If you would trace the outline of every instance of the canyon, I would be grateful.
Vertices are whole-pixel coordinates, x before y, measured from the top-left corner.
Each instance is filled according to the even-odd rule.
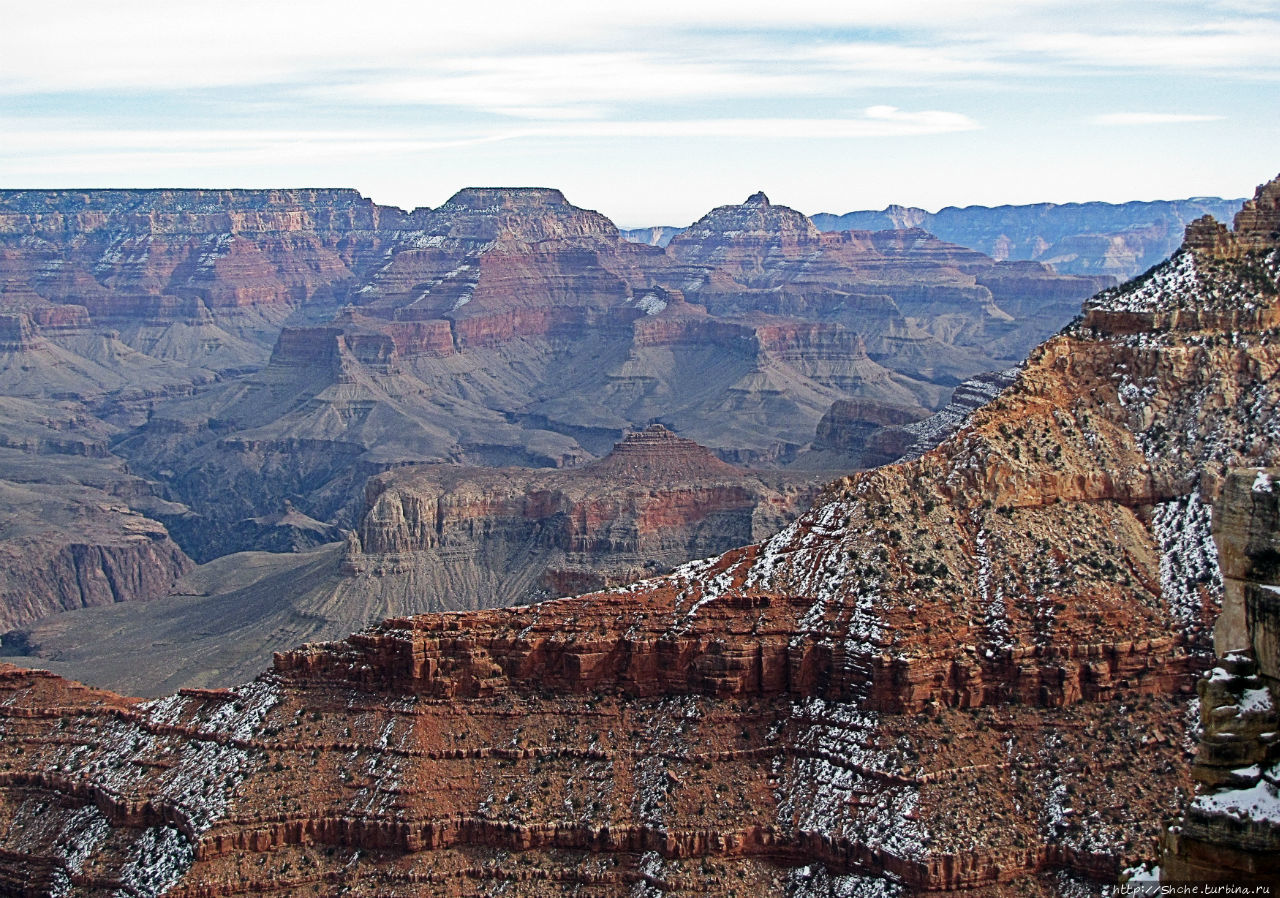
[[[822,230],[920,227],[950,242],[967,246],[1001,260],[1032,260],[1047,263],[1065,274],[1110,274],[1125,279],[1136,276],[1166,258],[1178,248],[1187,225],[1206,214],[1227,222],[1239,209],[1243,200],[1202,197],[1171,201],[1140,201],[1112,204],[1099,202],[989,207],[979,206],[947,207],[932,213],[920,208],[894,205],[879,211],[858,211],[835,215],[821,212],[812,218]]]
[[[603,457],[626,435],[658,422],[737,466],[837,474],[858,458],[855,450],[814,443],[820,423],[840,401],[881,403],[895,420],[937,413],[966,378],[1014,364],[1108,278],[1065,276],[1037,263],[1001,263],[918,230],[823,234],[802,214],[758,195],[707,214],[663,249],[629,242],[606,217],[571,205],[556,189],[468,187],[437,209],[384,208],[350,190],[188,190],[0,191],[0,430],[0,484],[12,499],[1,506],[0,552],[9,558],[0,617],[6,653],[31,649],[30,627],[60,613],[165,597],[193,567],[241,553],[318,552],[361,528],[369,479],[409,466],[458,465],[479,483],[494,466],[575,470]],[[448,600],[448,608],[511,600],[488,592]]]
[[[1064,274],[1111,275],[1123,280],[1136,276],[1169,256],[1179,247],[1186,225],[1207,214],[1226,222],[1238,211],[1243,200],[1200,197],[1181,200],[1113,203],[1039,203],[1026,205],[946,207],[933,213],[918,207],[892,205],[878,211],[864,210],[840,214],[818,213],[810,217],[821,231],[864,230],[870,231],[920,228],[944,240],[973,249],[1001,261],[1035,261],[1049,264]],[[626,229],[622,233],[629,241],[666,247],[684,228],[664,226]]]
[[[606,457],[573,469],[473,468],[433,464],[393,470],[369,480],[359,526],[342,541],[286,553],[240,552],[201,566],[178,581],[170,596],[54,615],[18,631],[23,664],[40,666],[131,695],[160,696],[184,687],[230,686],[252,678],[270,665],[273,653],[309,641],[341,638],[371,621],[409,614],[495,607],[576,594],[666,572],[691,558],[705,557],[770,536],[808,507],[827,475],[810,472],[747,472],[721,461],[705,448],[654,425],[625,437]]]
[[[1273,503],[1269,471],[1279,466],[1280,178],[1261,187],[1228,229],[1207,218],[1190,224],[1182,250],[1141,278],[1091,296],[1077,319],[1043,343],[941,444],[907,460],[834,479],[800,516],[767,539],[597,593],[506,608],[395,617],[346,638],[277,652],[270,671],[234,689],[192,689],[144,703],[17,667],[0,668],[0,887],[14,894],[393,894],[817,896],[935,892],[1061,896],[1090,893],[1160,859],[1192,871],[1220,844],[1273,845],[1279,823],[1246,803],[1243,792],[1274,798],[1274,743],[1251,729],[1230,739],[1230,718],[1264,727],[1275,699]],[[664,263],[686,271],[714,266],[704,283],[678,288],[711,315],[771,303],[768,315],[798,301],[786,288],[867,245],[914,248],[962,265],[966,255],[912,232],[831,240],[755,196],[689,230]],[[867,451],[867,427],[909,428],[882,405],[833,412],[818,451]],[[982,313],[957,321],[963,353],[1011,323],[990,311],[995,298],[951,282],[921,292]],[[411,526],[403,491],[359,542],[419,551],[440,529]],[[323,356],[358,382],[357,351],[382,344],[355,328],[337,333]],[[944,405],[899,379],[861,381],[907,387],[925,411]],[[479,341],[509,339],[496,321],[466,329]],[[779,354],[803,342],[794,327],[767,339]],[[731,221],[741,236],[717,247],[708,235]],[[891,335],[867,326],[867,356]],[[1214,662],[1215,640],[1226,668],[1199,684]],[[659,315],[682,303],[664,286]],[[544,326],[508,315],[509,332]],[[570,239],[595,240],[585,218]],[[839,399],[892,401],[869,390]],[[748,448],[716,445],[721,461]],[[479,279],[467,303],[484,310]],[[1161,823],[1183,807],[1182,830]]]

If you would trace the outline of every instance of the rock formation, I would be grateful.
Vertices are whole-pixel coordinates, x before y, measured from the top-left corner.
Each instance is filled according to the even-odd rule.
[[[1134,202],[1117,204],[1099,203],[1039,204],[992,207],[946,207],[933,214],[915,207],[890,206],[880,211],[858,211],[841,215],[817,214],[812,218],[821,230],[922,228],[947,241],[969,247],[1001,261],[1030,260],[1048,263],[1062,273],[1087,275],[1104,274],[1125,278],[1133,277],[1168,257],[1179,247],[1185,227],[1197,218],[1208,216],[1228,222],[1241,206],[1241,199],[1195,198],[1172,201]]]
[[[604,454],[626,432],[658,419],[736,464],[784,467],[805,452],[820,418],[837,400],[856,399],[913,409],[937,409],[964,377],[1015,361],[1037,340],[1063,324],[1098,281],[1054,275],[1042,266],[1004,265],[920,233],[820,235],[807,218],[758,194],[744,204],[715,210],[664,249],[626,242],[604,216],[570,205],[558,191],[515,188],[463,190],[441,207],[394,219],[398,230],[380,237],[390,248],[331,319],[283,328],[266,367],[191,396],[158,404],[146,424],[116,445],[138,472],[163,483],[189,509],[160,518],[183,547],[200,562],[233,550],[260,548],[247,521],[280,514],[286,497],[298,512],[327,524],[354,528],[366,478],[398,465],[428,463],[569,468]]]
[[[154,486],[128,471],[125,465],[110,453],[109,440],[115,430],[72,401],[44,403],[18,398],[0,400],[0,634],[62,611],[127,601],[156,599],[167,594],[172,584],[193,565],[153,515],[168,507]]]
[[[1164,831],[1161,875],[1164,880],[1280,885],[1280,644],[1280,564],[1280,470],[1251,467],[1231,474],[1214,509],[1213,529],[1224,580],[1223,610],[1215,629],[1218,663],[1198,685],[1201,727],[1193,770],[1199,794],[1181,810],[1182,815]]]
[[[6,558],[0,590],[0,630],[24,624],[54,611],[163,596],[192,564],[155,515],[176,523],[191,516],[180,504],[165,499],[164,478],[142,478],[115,452],[115,443],[130,430],[149,427],[157,403],[194,394],[265,364],[281,324],[294,311],[337,306],[337,296],[382,255],[386,242],[407,219],[399,210],[382,210],[352,191],[173,191],[0,191],[0,423],[4,428],[0,552]],[[273,528],[249,528],[248,538],[265,547],[278,538]],[[182,432],[190,422],[153,422]]]
[[[623,584],[772,535],[806,509],[826,476],[819,474],[750,473],[727,465],[701,446],[656,425],[627,436],[608,457],[568,470],[495,469],[437,465],[395,470],[371,479],[357,530],[348,532],[346,542],[307,548],[328,531],[296,511],[251,523],[290,554],[238,553],[201,566],[174,586],[174,597],[142,606],[114,607],[48,618],[10,633],[7,646],[19,664],[50,666],[68,676],[135,695],[162,695],[182,687],[230,686],[251,678],[271,663],[272,654],[308,641],[339,638],[378,620],[425,612],[495,607]]]
[[[494,607],[592,591],[665,572],[690,559],[705,557],[770,536],[805,510],[817,492],[822,476],[750,474],[723,462],[706,449],[656,424],[627,436],[603,459],[569,470],[482,469],[433,466],[395,471],[369,481],[365,512],[347,550],[346,568],[365,582],[365,589],[378,594],[395,589],[429,598],[431,605],[405,599],[404,606],[424,610]]]
[[[53,891],[71,888],[196,895],[241,891],[387,893],[542,895],[691,894],[819,896],[981,888],[988,894],[1071,895],[1155,857],[1159,816],[1193,788],[1186,760],[1196,720],[1192,686],[1206,662],[1221,588],[1208,511],[1232,466],[1276,465],[1280,354],[1271,334],[1280,310],[1280,250],[1273,246],[1242,264],[1187,250],[1143,280],[1098,295],[1081,321],[1038,348],[1010,385],[939,447],[912,461],[857,474],[832,484],[810,511],[772,538],[621,589],[516,608],[391,620],[345,640],[278,654],[271,672],[236,690],[194,691],[139,705],[30,672],[5,671],[0,744],[0,881]]]

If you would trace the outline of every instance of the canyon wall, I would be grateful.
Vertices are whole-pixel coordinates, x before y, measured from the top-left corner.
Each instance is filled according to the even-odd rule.
[[[1222,589],[1209,511],[1235,466],[1274,467],[1280,357],[1270,323],[1280,303],[1280,250],[1273,245],[1240,261],[1188,249],[1143,280],[1095,296],[1082,319],[1035,351],[1011,384],[939,446],[911,461],[854,474],[831,485],[808,512],[771,538],[619,589],[516,608],[393,619],[343,640],[279,653],[272,670],[247,686],[132,703],[37,674],[5,669],[0,716],[1,881],[195,896],[271,889],[289,895],[342,885],[353,895],[410,889],[425,894],[895,895],[962,889],[1005,895],[1073,895],[1119,879],[1127,868],[1155,861],[1160,816],[1194,788],[1187,761],[1196,739],[1195,681],[1207,662]]]
[[[366,487],[365,510],[348,546],[344,569],[379,594],[399,587],[438,597],[437,609],[493,607],[591,591],[666,572],[680,563],[760,540],[796,518],[810,504],[825,476],[749,473],[720,461],[710,451],[655,424],[628,435],[604,458],[570,470],[482,469],[435,466],[394,472],[372,479]]]
[[[1120,203],[1078,203],[988,207],[946,207],[933,214],[915,207],[889,206],[885,210],[813,215],[813,220],[823,230],[921,227],[944,239],[982,252],[1001,260],[1035,260],[1050,263],[1059,272],[1075,274],[1108,274],[1123,278],[1134,277],[1177,251],[1186,225],[1207,214],[1222,222],[1230,221],[1241,206],[1242,199],[1193,198],[1182,200]]]
[[[1214,530],[1224,581],[1223,611],[1215,630],[1218,660],[1198,686],[1201,727],[1192,771],[1200,794],[1178,810],[1180,814],[1162,835],[1161,875],[1163,880],[1280,886],[1280,710],[1280,601],[1276,601],[1280,578],[1280,469],[1250,468],[1232,472],[1214,509]]]

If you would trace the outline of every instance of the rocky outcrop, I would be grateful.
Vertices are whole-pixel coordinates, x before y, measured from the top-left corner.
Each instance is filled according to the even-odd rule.
[[[1253,468],[1231,473],[1214,508],[1214,530],[1224,581],[1223,611],[1215,629],[1218,663],[1198,685],[1201,726],[1193,771],[1199,793],[1163,833],[1161,873],[1163,880],[1280,885],[1280,653],[1280,585],[1280,470]]]
[[[491,607],[615,586],[669,570],[678,564],[761,539],[797,517],[817,493],[821,475],[761,475],[734,468],[691,440],[682,439],[659,424],[627,435],[606,457],[581,467],[551,471],[434,467],[393,472],[370,481],[358,531],[350,538],[344,568],[379,595],[400,588],[403,606],[421,608],[425,596],[430,609],[469,609]]]
[[[1039,348],[1008,387],[942,444],[915,460],[856,474],[830,485],[811,510],[771,538],[621,589],[516,608],[391,620],[342,641],[280,652],[270,673],[237,690],[193,691],[143,705],[116,703],[43,676],[5,671],[0,716],[0,797],[10,822],[0,837],[0,874],[8,882],[43,880],[134,889],[142,870],[167,894],[198,895],[237,885],[294,894],[339,881],[355,895],[407,889],[442,895],[474,894],[501,883],[504,895],[608,894],[653,888],[670,894],[817,895],[982,889],[991,894],[1074,894],[1152,860],[1160,810],[1192,788],[1185,752],[1194,724],[1193,681],[1205,662],[1221,591],[1208,511],[1233,465],[1275,465],[1280,354],[1267,330],[1162,327],[1137,333],[1079,323]],[[1168,313],[1199,308],[1233,271],[1186,252],[1154,277],[1095,299],[1099,314],[1144,304]],[[1273,309],[1280,301],[1276,253],[1267,251],[1264,282],[1241,266],[1223,301]],[[415,518],[429,540],[431,505]]]
[[[1230,229],[1210,216],[1204,216],[1190,223],[1186,228],[1185,244],[1189,249],[1215,258],[1238,260],[1253,252],[1264,251],[1275,245],[1280,233],[1280,179],[1258,187],[1254,198],[1246,200],[1234,220],[1234,229]]]
[[[32,485],[0,481],[0,495],[4,496],[3,537],[0,541],[0,632],[10,631],[57,612],[129,601],[146,601],[166,595],[174,582],[193,566],[189,558],[175,545],[162,525],[130,510],[121,500],[83,487]]]

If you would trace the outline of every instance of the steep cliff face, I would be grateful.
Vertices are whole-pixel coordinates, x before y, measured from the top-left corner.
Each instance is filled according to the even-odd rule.
[[[127,601],[145,601],[165,596],[175,581],[193,566],[159,523],[130,510],[125,502],[106,493],[79,486],[30,485],[0,479],[4,510],[0,517],[4,537],[0,538],[0,634],[54,613]]]
[[[345,567],[368,591],[385,594],[398,589],[404,592],[403,607],[423,607],[408,595],[432,596],[430,610],[490,607],[605,588],[666,571],[691,558],[705,557],[764,538],[799,516],[817,493],[821,476],[754,475],[724,463],[700,445],[655,425],[625,437],[608,456],[582,467],[563,471],[437,467],[388,473],[370,481],[358,532],[349,543]]]
[[[0,403],[0,635],[52,613],[98,605],[159,598],[192,564],[153,515],[166,507],[153,485],[133,474],[110,451],[110,440],[117,431],[73,401],[43,402],[7,396]]]
[[[1165,831],[1162,841],[1161,877],[1167,881],[1198,881],[1280,885],[1280,653],[1280,604],[1277,600],[1280,553],[1280,470],[1251,468],[1231,473],[1215,506],[1213,529],[1224,580],[1223,611],[1216,626],[1217,664],[1198,685],[1201,724],[1193,769],[1199,794],[1178,811],[1182,814]]]
[[[1280,357],[1270,327],[1280,303],[1280,254],[1272,247],[1243,266],[1189,250],[1143,281],[1098,296],[1082,322],[1042,346],[1005,390],[939,447],[912,461],[835,482],[809,512],[768,540],[614,591],[511,609],[391,620],[346,640],[279,654],[272,671],[246,687],[123,707],[46,677],[8,671],[0,711],[0,793],[8,810],[0,866],[8,880],[133,885],[144,875],[171,895],[271,888],[296,895],[340,881],[355,895],[409,888],[433,894],[708,894],[820,896],[982,887],[992,894],[1068,895],[1154,857],[1157,820],[1192,784],[1185,758],[1196,714],[1190,700],[1221,594],[1208,510],[1232,464],[1274,465]]]

